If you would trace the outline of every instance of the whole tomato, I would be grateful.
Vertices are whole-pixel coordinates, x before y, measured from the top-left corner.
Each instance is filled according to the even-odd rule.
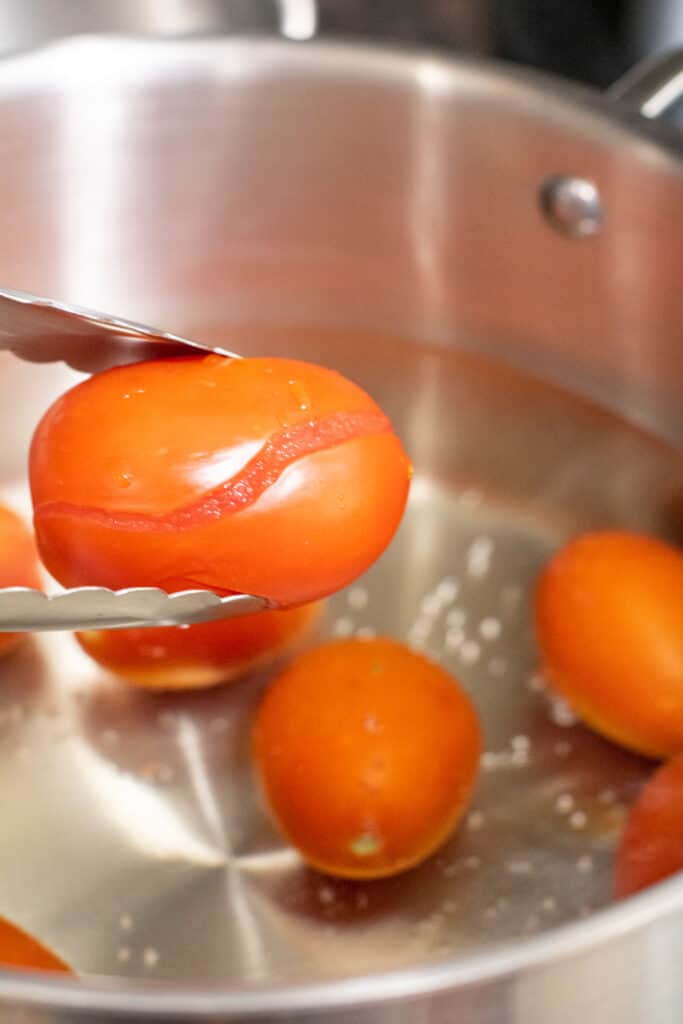
[[[646,784],[628,817],[617,856],[615,878],[615,894],[618,898],[627,896],[683,870],[683,754],[679,754],[658,770]]]
[[[254,729],[254,754],[266,800],[283,833],[308,863],[328,874],[350,878],[372,878],[396,874],[422,861],[438,847],[454,829],[470,800],[479,765],[481,737],[477,715],[466,693],[439,666],[401,644],[382,638],[369,640],[352,639],[328,643],[302,654],[276,678],[259,708]]]
[[[658,540],[628,532],[610,531],[581,536],[555,554],[541,575],[536,596],[536,622],[538,639],[548,682],[566,698],[585,721],[607,737],[635,751],[655,757],[666,757],[683,748],[683,553]]]
[[[250,672],[264,667],[292,650],[312,628],[319,616],[322,605],[316,603],[283,610],[273,610],[185,627],[169,627],[88,631],[75,634],[81,646],[98,664],[143,688],[157,690],[197,689],[232,681]]]
[[[46,567],[64,586],[99,585],[115,588],[156,585],[168,591],[206,587],[220,593],[245,592],[263,596],[279,607],[310,602],[339,589],[363,572],[388,545],[402,517],[409,486],[410,464],[386,416],[364,391],[334,371],[303,362],[271,358],[235,359],[211,355],[143,363],[109,370],[80,383],[55,402],[36,429],[31,450],[30,477],[38,542]]]
[[[32,534],[19,516],[7,507],[0,505],[0,588],[17,586],[39,589],[41,585],[39,562],[35,542]],[[7,653],[20,643],[25,634],[17,633],[0,632],[0,654]]]

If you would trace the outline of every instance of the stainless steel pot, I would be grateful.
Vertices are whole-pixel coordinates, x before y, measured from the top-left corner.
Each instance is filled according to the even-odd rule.
[[[540,708],[538,693],[524,684],[535,663],[523,602],[538,565],[559,538],[588,525],[614,521],[666,533],[683,474],[678,446],[683,442],[683,170],[677,138],[624,104],[635,96],[647,116],[660,113],[673,100],[681,62],[648,72],[646,94],[631,80],[618,102],[538,76],[411,52],[245,40],[165,42],[90,38],[6,59],[0,67],[0,280],[4,285],[55,296],[191,335],[226,338],[234,349],[296,352],[339,365],[371,388],[395,418],[419,470],[413,505],[398,542],[360,592],[332,603],[330,630],[357,628],[365,604],[372,624],[423,643],[438,629],[448,659],[480,701],[491,748],[478,814],[438,859],[404,879],[365,891],[312,877],[278,842],[255,803],[245,752],[245,726],[260,684],[188,699],[146,700],[98,676],[67,638],[50,638],[0,670],[5,739],[0,749],[0,909],[53,944],[86,974],[128,974],[127,985],[108,978],[64,983],[0,972],[2,1020],[191,1020],[518,1024],[572,1024],[592,1016],[606,1024],[678,1022],[683,998],[683,881],[676,880],[617,908],[608,908],[610,860],[624,807],[648,767]],[[7,357],[2,362],[2,494],[25,501],[22,478],[28,436],[46,401],[72,378],[65,370],[21,366]],[[458,585],[471,618],[497,621],[501,646],[486,654],[486,634],[447,646]],[[567,793],[584,808],[568,827],[553,816],[556,798]],[[611,413],[652,430],[656,440]]]

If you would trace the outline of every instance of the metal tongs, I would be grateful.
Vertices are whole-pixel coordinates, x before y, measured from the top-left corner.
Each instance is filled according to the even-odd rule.
[[[77,370],[92,373],[116,366],[158,358],[175,357],[190,353],[212,352],[238,359],[236,354],[102,313],[17,291],[0,290],[0,350],[9,351],[22,360],[37,363],[63,362]],[[246,594],[238,594],[222,597],[208,590],[194,590],[168,594],[158,588],[137,588],[115,591],[100,587],[85,586],[50,594],[22,587],[0,588],[0,632],[25,631],[108,629],[191,624],[260,611],[267,607],[266,599]]]

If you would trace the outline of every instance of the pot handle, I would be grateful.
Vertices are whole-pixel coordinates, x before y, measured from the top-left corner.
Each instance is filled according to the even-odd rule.
[[[683,116],[683,48],[648,58],[640,62],[609,88],[606,93],[608,98],[637,111],[643,116],[650,119],[667,118],[679,121]]]

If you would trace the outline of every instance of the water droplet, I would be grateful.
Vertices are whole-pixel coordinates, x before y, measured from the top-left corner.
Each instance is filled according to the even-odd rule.
[[[486,536],[482,536],[475,539],[467,550],[466,557],[466,566],[468,575],[472,578],[476,579],[480,579],[484,577],[488,574],[494,547],[492,539]]]
[[[445,605],[450,604],[456,599],[459,593],[460,587],[458,580],[453,577],[446,577],[439,582],[435,590],[435,594],[441,603]]]
[[[116,479],[116,483],[119,488],[126,488],[130,487],[133,481],[133,475],[127,472],[123,472],[118,475]]]
[[[120,946],[117,951],[116,956],[117,960],[122,963],[126,963],[130,960],[131,954],[130,948],[126,946]]]
[[[321,886],[317,893],[319,902],[324,905],[330,905],[334,903],[336,899],[336,894],[333,888],[329,886]]]
[[[445,644],[446,649],[452,651],[457,650],[461,647],[465,640],[465,634],[463,630],[457,627],[451,627],[446,631]]]
[[[428,618],[434,618],[440,613],[442,605],[441,601],[436,593],[427,593],[422,599],[420,603],[420,613]]]
[[[446,614],[446,624],[448,627],[459,628],[463,628],[466,622],[466,613],[464,609],[460,608],[453,608]]]
[[[568,793],[564,793],[557,797],[555,804],[555,809],[556,813],[563,815],[569,814],[574,809],[574,799],[572,795]]]
[[[159,962],[160,958],[159,951],[152,947],[147,947],[143,953],[143,963],[146,968],[155,968]]]
[[[470,813],[467,818],[467,826],[470,831],[478,831],[483,827],[485,819],[483,812],[476,810]]]
[[[506,862],[506,868],[508,873],[514,876],[529,876],[533,874],[533,866],[530,861],[523,859],[516,859]]]
[[[554,744],[553,750],[556,756],[563,758],[569,756],[572,750],[572,744],[564,740]]]
[[[340,617],[333,623],[332,630],[333,634],[338,637],[348,637],[352,635],[354,630],[354,623],[350,618],[344,617]]]
[[[478,642],[474,641],[465,641],[460,648],[460,658],[464,664],[475,664],[480,658],[481,648]]]
[[[556,900],[552,897],[545,897],[541,902],[540,906],[540,910],[545,913],[554,913],[557,909],[557,905]]]
[[[123,930],[130,930],[133,925],[133,916],[129,913],[122,913],[119,919],[119,927]]]
[[[375,628],[370,626],[364,626],[357,629],[355,634],[358,639],[363,640],[367,640],[372,639],[377,636],[377,632]]]
[[[290,379],[288,382],[290,393],[295,403],[300,411],[308,411],[311,407],[312,403],[309,395],[302,383],[295,379]]]
[[[594,864],[592,857],[588,855],[583,855],[577,859],[576,866],[578,871],[583,874],[589,873],[593,870]]]
[[[569,728],[577,725],[578,719],[575,713],[571,707],[564,699],[555,697],[550,701],[549,708],[549,713],[551,721],[556,725],[562,728]]]
[[[367,589],[363,587],[358,586],[350,589],[347,595],[347,602],[350,608],[354,610],[361,610],[367,608],[369,597]]]
[[[497,639],[501,633],[501,623],[496,617],[486,617],[480,622],[479,631],[482,638],[490,642]]]
[[[581,830],[586,827],[588,820],[587,816],[583,811],[577,810],[570,815],[569,820],[570,827],[575,830]]]
[[[609,788],[605,788],[598,793],[598,801],[602,804],[607,806],[612,805],[616,802],[617,797],[616,790]]]
[[[433,620],[420,615],[411,626],[408,635],[408,642],[416,647],[423,647],[433,627]]]

